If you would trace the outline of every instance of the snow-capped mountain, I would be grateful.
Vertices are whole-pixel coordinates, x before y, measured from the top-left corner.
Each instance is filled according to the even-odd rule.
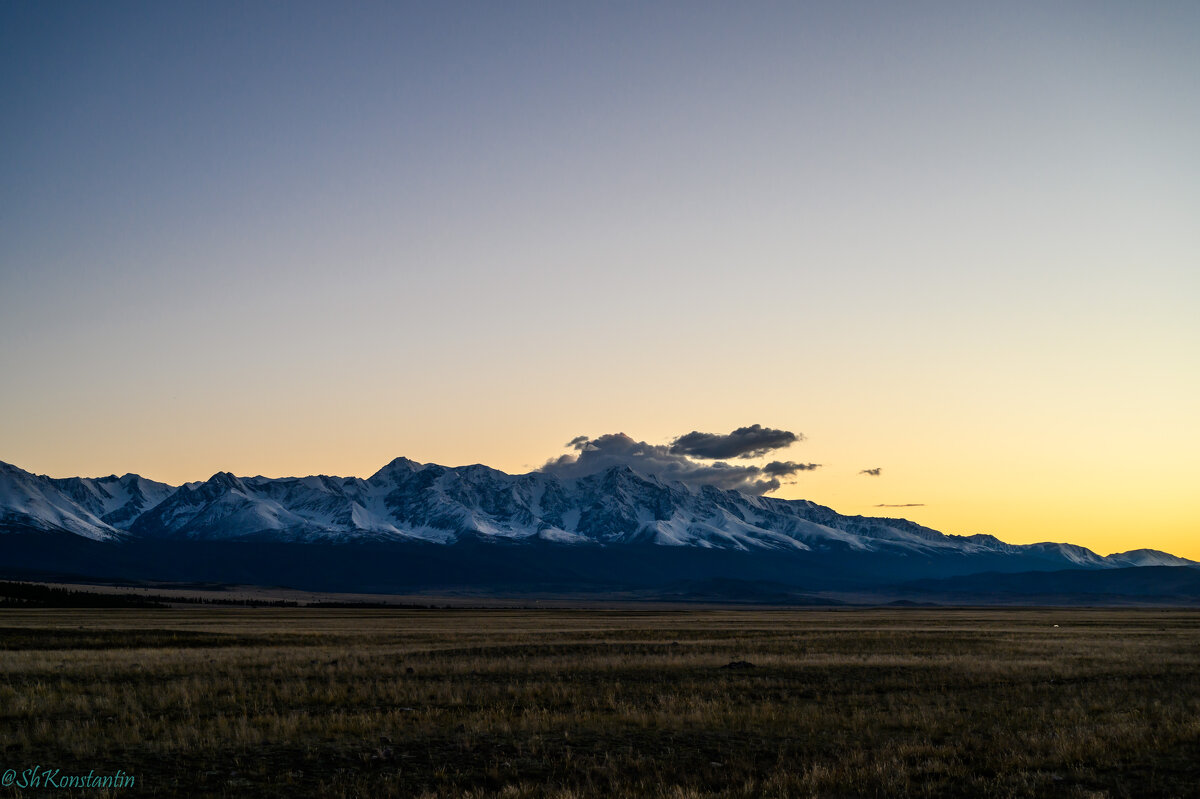
[[[58,490],[106,524],[118,529],[124,529],[146,511],[156,506],[176,491],[176,487],[131,474],[120,477],[114,475],[98,478],[81,478],[49,479]]]
[[[0,529],[28,529],[51,531],[64,531],[95,540],[110,540],[120,536],[120,531],[100,518],[104,513],[103,509],[89,510],[79,499],[60,488],[58,484],[67,482],[37,476],[0,461]]]
[[[1103,557],[1078,545],[1051,543],[1013,546],[988,535],[950,536],[905,520],[843,515],[809,501],[778,499],[660,479],[622,466],[567,480],[541,472],[512,475],[480,465],[452,468],[397,458],[368,479],[316,476],[297,478],[238,477],[223,471],[206,481],[175,487],[130,474],[121,477],[52,479],[0,462],[0,529],[64,531],[99,541],[164,541],[379,542],[452,544],[461,540],[527,542],[611,547],[626,544],[748,552],[882,554],[912,558],[1007,558],[1030,562],[1032,568],[1098,568],[1193,565],[1191,561],[1153,550],[1140,550]]]

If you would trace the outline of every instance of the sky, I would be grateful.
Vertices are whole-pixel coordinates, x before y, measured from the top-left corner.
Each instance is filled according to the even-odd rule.
[[[1013,543],[1072,541],[1104,554],[1149,546],[1200,560],[1196,501],[1200,428],[1200,5],[1193,2],[633,3],[3,2],[0,16],[0,459],[51,477],[136,473],[175,484],[227,470],[244,475],[370,475],[393,458],[526,472],[573,451],[567,442],[618,435],[668,449],[689,432],[722,435],[753,425],[796,434],[795,442],[760,459],[820,465],[788,475],[772,496],[810,499],[848,514],[902,516],[951,534],[990,533]]]

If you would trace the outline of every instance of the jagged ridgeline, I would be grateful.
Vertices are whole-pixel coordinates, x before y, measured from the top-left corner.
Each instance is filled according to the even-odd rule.
[[[223,471],[206,481],[172,486],[131,474],[98,478],[48,478],[0,462],[0,541],[7,568],[146,578],[210,579],[360,590],[439,584],[646,585],[672,580],[723,578],[772,581],[815,588],[860,587],[917,578],[935,578],[980,572],[1194,565],[1189,561],[1149,549],[1103,557],[1080,546],[1056,543],[1012,545],[986,535],[952,536],[900,519],[847,516],[806,500],[787,500],[665,480],[621,466],[580,477],[564,478],[541,472],[512,475],[480,465],[450,468],[398,458],[369,478],[317,476],[297,478],[238,477]]]

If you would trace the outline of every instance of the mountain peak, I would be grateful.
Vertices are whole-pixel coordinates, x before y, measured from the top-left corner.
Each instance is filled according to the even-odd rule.
[[[407,458],[402,455],[400,457],[392,458],[380,471],[387,469],[407,469],[410,471],[415,471],[426,465],[423,463],[418,463],[411,458]]]
[[[237,477],[230,472],[225,471],[221,471],[216,473],[206,481],[206,484],[233,489],[239,489],[244,488],[243,482]]]
[[[373,477],[380,474],[398,471],[413,472],[418,471],[426,465],[402,456],[395,458],[377,471]]]
[[[620,464],[609,467],[600,473],[605,479],[621,482],[625,482],[634,481],[639,482],[654,481],[657,479],[653,475],[641,473],[627,464]]]

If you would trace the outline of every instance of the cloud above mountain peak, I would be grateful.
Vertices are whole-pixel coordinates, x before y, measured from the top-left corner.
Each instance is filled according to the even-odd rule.
[[[820,464],[805,464],[789,461],[772,461],[764,466],[726,463],[723,458],[751,459],[803,440],[802,434],[755,425],[737,429],[726,435],[694,431],[675,439],[669,444],[654,444],[637,440],[623,433],[609,433],[597,437],[577,436],[565,445],[575,451],[548,461],[540,470],[567,479],[596,473],[615,466],[627,466],[638,472],[692,485],[709,485],[759,495],[781,488],[781,478],[818,468]]]
[[[693,431],[675,439],[670,448],[671,453],[707,459],[718,459],[733,458],[750,459],[763,456],[774,450],[788,447],[803,439],[803,435],[789,431],[765,428],[758,424],[739,428],[726,435]]]

